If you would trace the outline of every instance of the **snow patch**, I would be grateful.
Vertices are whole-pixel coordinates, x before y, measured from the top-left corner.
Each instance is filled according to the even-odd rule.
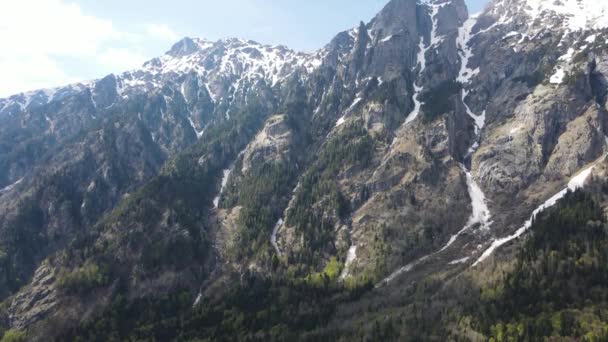
[[[212,102],[216,102],[216,97],[215,95],[211,90],[208,84],[209,83],[204,83],[206,89],[212,101]]]
[[[423,91],[423,87],[417,86],[419,85],[414,85],[414,94],[413,98],[414,104],[414,108],[410,114],[408,116],[405,122],[406,125],[414,121],[418,116],[420,112],[423,103],[419,100],[419,97],[422,91]]]
[[[205,130],[203,127],[203,129],[199,131],[196,127],[196,126],[193,120],[189,117],[188,119],[191,126],[195,132],[196,134],[198,139],[200,139],[204,134]]]
[[[476,225],[480,225],[480,229],[489,229],[492,224],[490,211],[487,205],[487,200],[483,192],[471,174],[462,163],[461,167],[464,173],[465,171],[467,185],[469,196],[471,199],[472,213],[463,229],[451,237],[448,242],[439,252],[443,252],[453,244],[460,235],[472,228]]]
[[[470,91],[466,89],[466,85],[470,83],[472,77],[476,75],[479,71],[479,69],[472,70],[468,65],[470,58],[474,55],[469,44],[470,40],[477,34],[473,35],[471,33],[477,21],[477,17],[471,16],[459,29],[459,33],[456,42],[461,60],[461,67],[457,81],[463,84],[463,89],[461,93],[462,102],[468,115],[474,120],[476,135],[479,135],[485,124],[485,111],[480,115],[475,115],[466,102],[466,99]]]
[[[540,18],[544,23],[548,20],[557,17],[562,17],[565,19],[560,23],[567,31],[572,32],[591,29],[599,29],[608,27],[608,2],[604,0],[562,0],[558,1],[538,0],[527,0],[524,5],[524,9],[533,21]]]
[[[362,97],[358,96],[349,107],[345,112],[345,114],[340,118],[338,120],[335,125],[335,127],[339,127],[340,126],[346,122],[346,118],[348,114],[352,112],[354,109],[363,99]]]
[[[585,43],[586,42],[590,44],[594,43],[596,41],[597,35],[594,34],[590,36],[585,39]]]
[[[277,235],[284,222],[282,218],[278,220],[278,221],[273,229],[270,240],[272,245],[274,248],[278,256],[281,258],[282,254],[278,245],[277,240]]]
[[[357,97],[349,107],[347,110],[347,112],[351,112],[363,99],[362,97]]]
[[[420,43],[419,43],[417,59],[418,62],[415,68],[419,67],[418,78],[423,74],[427,66],[426,53],[436,45],[442,42],[442,38],[437,36],[437,15],[439,11],[446,4],[436,5],[432,5],[428,4],[431,9],[432,28],[431,35],[431,40],[429,45],[425,47],[423,36],[420,37]],[[414,96],[413,94],[414,107],[410,114],[408,115],[404,124],[407,125],[415,120],[419,116],[421,108],[423,104],[420,99],[420,96],[424,89],[423,87],[417,84],[419,80],[415,80],[414,83]]]
[[[561,67],[558,67],[554,74],[550,77],[550,83],[553,84],[562,84],[566,75],[566,74],[565,70]]]
[[[219,202],[222,195],[228,182],[232,169],[230,168],[228,169],[223,170],[223,177],[221,182],[221,186],[220,190],[218,194],[213,200],[214,208],[216,208],[216,210],[219,206]]]
[[[421,107],[422,103],[419,99],[420,94],[423,90],[423,87],[417,85],[415,80],[414,85],[414,93],[413,98],[414,104],[414,108],[411,112],[406,119],[405,123],[406,125],[410,123],[416,119],[420,112]],[[417,57],[418,65],[420,68],[418,75],[420,76],[426,67],[426,59],[425,55],[427,50],[424,46],[424,37],[420,37],[419,50]]]
[[[522,33],[516,31],[512,31],[508,33],[503,36],[503,39],[507,39],[513,37],[518,36]]]
[[[468,84],[471,78],[476,72],[468,67],[468,63],[473,54],[472,50],[469,45],[470,40],[476,35],[471,33],[473,28],[477,22],[477,17],[471,16],[459,29],[456,44],[459,50],[459,54],[461,59],[461,66],[459,74],[457,81],[464,84]]]
[[[571,179],[565,188],[550,198],[534,210],[530,218],[525,222],[523,226],[512,235],[496,240],[490,246],[473,265],[474,267],[481,263],[494,253],[495,250],[511,241],[520,237],[532,226],[532,223],[536,216],[547,209],[552,207],[560,200],[565,197],[568,192],[577,190],[584,187],[586,181],[591,174],[597,162],[585,169]]]
[[[345,262],[344,267],[339,277],[339,280],[343,281],[345,278],[349,276],[351,266],[355,260],[357,256],[356,253],[357,249],[357,245],[352,245],[349,249],[347,253],[346,261]]]
[[[45,114],[45,120],[48,124],[49,126],[49,130],[50,132],[54,132],[55,127],[54,123],[50,118],[49,116]]]
[[[381,43],[385,43],[391,40],[393,40],[391,39],[395,36],[394,35],[390,35],[384,38],[379,41]]]
[[[9,185],[2,189],[0,189],[0,194],[3,194],[12,190],[21,183],[24,179],[25,178],[21,178],[14,183]]]
[[[435,254],[431,254],[423,257],[407,265],[402,267],[384,279],[379,283],[375,285],[375,288],[378,288],[388,284],[401,275],[410,271],[419,264],[425,261]]]
[[[203,293],[199,292],[193,304],[193,307],[196,307],[200,302],[202,298],[202,294]]]
[[[471,257],[466,257],[461,259],[455,260],[449,263],[449,265],[454,265],[463,264],[467,262],[470,258]]]

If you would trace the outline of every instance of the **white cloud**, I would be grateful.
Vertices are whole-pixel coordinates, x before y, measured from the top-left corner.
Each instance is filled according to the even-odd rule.
[[[179,35],[172,30],[167,25],[163,24],[159,25],[160,24],[151,24],[146,26],[146,30],[148,34],[153,37],[162,39],[173,42],[177,41],[180,38]]]
[[[126,49],[122,48],[110,48],[100,54],[97,59],[99,64],[106,68],[108,70],[112,70],[112,72],[119,72],[124,71],[128,69],[133,69],[139,67],[148,59],[140,53]]]
[[[112,21],[85,14],[78,5],[67,0],[0,0],[0,90],[0,98],[28,90],[57,86],[93,77],[98,77],[110,72],[119,72],[140,66],[147,58],[143,56],[142,48],[152,41],[177,40],[178,35],[166,25],[155,25],[141,26],[133,31],[122,31],[116,28]],[[89,69],[81,70],[72,63],[88,65]]]
[[[9,96],[21,91],[52,87],[73,83],[80,80],[73,78],[68,75],[59,67],[55,61],[45,55],[33,55],[28,57],[14,57],[0,56],[0,75],[2,75],[0,79],[0,96]]]
[[[13,54],[25,55],[42,54],[80,56],[90,56],[95,54],[102,43],[120,38],[121,33],[114,28],[112,22],[83,14],[78,5],[57,0],[20,0],[16,1],[2,1],[0,8],[0,42],[4,51],[9,51]]]

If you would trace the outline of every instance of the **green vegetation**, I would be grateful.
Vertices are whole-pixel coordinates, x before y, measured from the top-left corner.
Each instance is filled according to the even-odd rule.
[[[299,102],[297,94],[291,94],[296,98],[291,98],[284,106],[283,110],[284,115],[278,120],[283,120],[289,130],[289,146],[286,154],[275,160],[268,158],[254,158],[255,161],[247,171],[243,173],[243,159],[241,158],[235,162],[234,168],[220,203],[220,207],[227,208],[233,208],[237,206],[241,208],[237,222],[237,239],[230,249],[228,254],[236,260],[242,261],[247,258],[255,257],[257,263],[277,271],[280,261],[270,244],[269,237],[278,220],[282,217],[290,199],[296,182],[299,169],[299,164],[304,162],[306,153],[301,150],[303,146],[309,144],[311,138],[305,132],[306,123],[302,121],[305,116],[304,112],[306,105]]]
[[[121,201],[112,212],[106,213],[93,228],[76,232],[76,236],[63,251],[52,257],[53,267],[65,270],[58,277],[58,284],[66,296],[81,300],[94,288],[113,285],[114,295],[129,298],[137,297],[130,286],[133,282],[158,281],[159,276],[165,274],[176,274],[175,279],[163,280],[162,284],[170,294],[175,287],[193,287],[203,281],[201,269],[205,263],[209,248],[204,224],[221,176],[221,170],[231,163],[259,128],[266,116],[265,109],[252,100],[249,107],[238,113],[232,113],[230,120],[211,125],[206,133],[206,139],[200,141],[165,164],[159,175]],[[5,225],[15,230],[8,235],[12,238],[6,246],[23,245],[22,251],[29,247],[33,250],[23,255],[36,255],[42,243],[32,243],[32,239],[46,238],[39,231],[43,214],[35,201],[23,203],[22,216],[16,218],[18,224]],[[166,314],[176,318],[176,312],[184,312],[186,306],[192,306],[192,301],[190,297],[184,305]],[[12,276],[9,272],[8,279],[17,279],[15,290],[25,277]],[[5,267],[11,272],[16,263],[7,262]],[[158,312],[164,312],[163,306],[153,308]],[[158,322],[159,316],[145,321]],[[133,323],[124,315],[125,324]],[[106,326],[109,333],[116,330]],[[66,184],[65,189],[74,189]],[[3,277],[8,274],[0,270]]]
[[[187,291],[176,290],[173,294],[154,299],[143,299],[129,300],[121,295],[115,296],[108,308],[100,315],[90,320],[81,323],[81,325],[67,332],[56,340],[65,341],[123,341],[146,340],[167,341],[176,337],[186,316],[180,316],[191,311],[193,298]]]
[[[477,314],[481,330],[494,341],[537,340],[548,337],[564,337],[589,341],[608,340],[608,237],[605,218],[602,210],[592,196],[582,191],[569,195],[554,209],[538,217],[532,228],[533,233],[521,249],[514,268],[498,286],[483,289],[481,310]]]
[[[296,194],[293,208],[289,210],[286,220],[287,225],[295,226],[297,234],[303,236],[305,245],[300,255],[293,261],[298,264],[318,265],[323,263],[323,254],[327,252],[335,255],[335,251],[327,250],[327,246],[334,240],[334,226],[338,220],[350,212],[349,204],[340,189],[338,182],[339,174],[349,168],[366,167],[371,161],[375,145],[374,140],[362,126],[360,122],[354,122],[345,127],[337,134],[329,139],[308,170],[300,179],[300,187]],[[306,269],[303,273],[308,273]]]
[[[283,214],[283,209],[287,206],[290,190],[293,186],[296,172],[290,165],[284,162],[269,162],[253,166],[239,184],[239,192],[225,201],[230,202],[230,207],[237,205],[243,206],[238,221],[238,242],[234,252],[239,259],[250,256],[257,252],[261,253],[268,251],[270,234],[277,221]]]
[[[238,153],[255,133],[263,121],[264,115],[252,100],[250,109],[234,114],[231,119],[211,126],[206,133],[206,138],[166,163],[163,167],[160,175],[151,180],[148,184],[119,203],[115,210],[105,216],[97,226],[96,233],[82,236],[72,245],[86,245],[85,241],[98,238],[104,232],[112,232],[111,239],[96,242],[96,248],[85,255],[85,259],[102,255],[107,259],[111,273],[118,268],[124,273],[124,267],[117,267],[119,263],[114,256],[120,251],[130,251],[130,257],[134,263],[141,263],[146,271],[153,274],[167,269],[176,270],[187,269],[190,264],[201,264],[207,255],[208,244],[204,222],[216,192],[222,170],[234,160]]]
[[[4,295],[8,292],[12,292],[16,290],[26,281],[30,274],[30,270],[34,269],[38,257],[47,244],[47,236],[40,231],[44,218],[43,213],[33,198],[29,197],[19,203],[19,210],[17,216],[9,219],[5,222],[0,223],[7,228],[2,237],[1,246],[3,256],[0,257],[0,296]]]
[[[313,329],[326,324],[338,303],[353,300],[369,289],[369,283],[362,287],[352,286],[346,289],[336,281],[343,263],[332,257],[322,272],[308,277],[285,277],[281,270],[272,280],[252,275],[238,276],[210,298],[206,298],[195,310],[191,308],[193,298],[185,291],[175,292],[161,299],[126,300],[128,280],[122,276],[121,295],[101,314],[69,332],[61,339],[94,341],[115,340],[232,340],[292,340]],[[172,211],[181,210],[179,215],[171,215],[169,220],[185,225],[206,212],[196,211],[194,206],[211,199],[216,189],[198,187],[197,183],[189,181],[188,186],[180,184],[183,179],[204,177],[196,165],[186,168],[187,162],[174,161],[167,167],[163,177],[130,197],[112,215],[108,215],[100,229],[121,233],[118,227],[133,227],[149,221],[153,224],[144,235],[110,241],[109,247],[102,243],[96,243],[105,250],[104,255],[111,260],[115,244],[135,246],[143,251],[157,251],[161,257],[153,257],[152,265],[166,265],[169,251],[183,248],[163,249],[150,242],[140,247],[136,242],[140,239],[155,241],[157,222],[162,220],[160,203],[169,204]],[[239,189],[228,189],[222,206],[239,205],[243,207],[238,223],[241,237],[238,250],[233,252],[240,257],[246,257],[255,252],[262,253],[262,261],[271,251],[268,239],[270,232],[290,198],[295,181],[295,170],[286,163],[270,163],[255,166],[239,179]],[[302,193],[298,196],[300,201],[317,201],[325,199],[326,189],[334,189],[332,206],[327,208],[342,215],[349,210],[338,189],[335,177],[347,164],[354,167],[369,163],[374,145],[373,141],[360,126],[353,125],[346,128],[342,134],[332,139],[315,162],[315,174],[309,173],[301,183]],[[216,162],[209,150],[201,152],[200,147],[197,153],[210,162],[199,168],[217,165],[206,175],[217,174],[237,152],[232,153],[222,162]],[[303,218],[310,219],[309,224],[300,227],[316,227],[305,232],[308,239],[316,239],[314,229],[323,230],[314,224],[321,216],[302,214]],[[197,198],[189,199],[187,195],[191,191],[197,192]],[[160,234],[157,240],[166,241]],[[162,184],[171,181],[171,187]],[[312,210],[312,205],[302,207]],[[181,265],[188,263],[181,259]]]
[[[485,280],[486,274],[482,273],[481,288],[469,277],[487,271],[474,269],[451,281],[439,278],[425,279],[404,289],[403,293],[390,299],[378,299],[376,310],[368,314],[372,323],[361,326],[346,324],[345,328],[338,333],[328,329],[323,330],[322,336],[339,336],[344,339],[397,341],[406,340],[468,341],[473,340],[501,342],[506,341],[608,341],[608,228],[603,210],[599,203],[606,204],[607,186],[600,193],[572,192],[554,207],[539,215],[513,261],[498,264],[496,271],[497,280]],[[402,302],[393,304],[398,298],[406,298]]]
[[[25,332],[20,331],[11,329],[11,330],[6,331],[0,340],[0,342],[23,342],[27,341],[26,334]]]
[[[83,293],[100,286],[106,285],[108,280],[106,272],[95,263],[88,262],[81,267],[71,272],[64,273],[59,276],[57,282],[60,287],[71,293]]]
[[[16,215],[5,215],[0,223],[1,227],[7,227],[0,238],[0,245],[6,256],[0,258],[0,298],[17,290],[28,280],[39,263],[57,250],[65,247],[73,236],[94,225],[104,212],[115,205],[116,191],[120,192],[138,185],[128,176],[132,161],[131,157],[118,152],[116,141],[123,141],[124,145],[129,145],[149,133],[142,127],[137,127],[138,132],[132,137],[113,124],[119,120],[115,117],[111,117],[106,124],[97,126],[99,131],[84,131],[66,139],[65,146],[44,157],[51,163],[61,161],[62,167],[40,170],[36,178],[31,184],[31,189],[15,209]],[[146,148],[143,158],[151,164],[141,172],[146,173],[156,169],[163,159],[160,150],[151,147],[149,152]],[[100,166],[109,167],[107,172],[112,188],[101,174],[95,180],[95,191],[85,191],[87,185],[90,184],[91,170],[99,170]],[[105,152],[101,154],[86,147],[100,132],[104,137],[97,148]],[[82,149],[82,155],[65,161],[66,155]],[[82,199],[86,199],[86,211],[81,210]],[[58,227],[48,227],[52,223],[58,223]]]
[[[256,264],[275,272],[267,277],[244,270],[237,274],[226,274],[221,286],[214,284],[200,304],[193,309],[193,288],[203,281],[199,275],[188,277],[207,262],[209,244],[205,225],[222,170],[232,163],[261,124],[263,115],[253,111],[236,114],[231,120],[210,128],[205,139],[167,163],[159,176],[124,200],[91,231],[81,232],[66,250],[50,259],[66,271],[59,274],[57,283],[63,291],[60,296],[85,297],[98,288],[112,284],[113,299],[101,312],[60,336],[59,340],[79,341],[150,340],[216,341],[355,340],[387,341],[396,340],[461,340],[520,341],[559,340],[608,341],[608,228],[601,204],[605,203],[604,194],[570,193],[558,205],[539,216],[512,260],[498,268],[499,280],[491,282],[473,282],[474,269],[455,279],[442,274],[394,289],[371,291],[371,284],[352,283],[342,284],[336,281],[344,265],[335,246],[335,226],[347,217],[351,209],[339,179],[371,164],[376,142],[358,122],[347,124],[311,153],[308,170],[298,179],[298,168],[293,160],[262,163],[254,166],[245,174],[237,172],[238,183],[229,184],[221,207],[242,207],[237,223],[237,242],[230,254],[239,261],[255,258]],[[294,227],[303,248],[282,269],[269,243],[269,234],[289,200],[297,180],[300,185],[285,223]],[[9,241],[29,253],[46,237],[37,230],[44,215],[34,201],[24,201]],[[390,242],[399,232],[397,228],[380,226],[370,244],[373,254],[364,256],[376,263],[377,277],[387,273],[381,256],[390,254]],[[434,120],[452,105],[451,99],[460,89],[460,84],[447,82],[433,91],[443,94],[426,97],[426,120]],[[415,253],[434,244],[442,225],[429,223],[406,239],[410,245],[403,253]],[[152,282],[168,272],[180,280],[164,289],[161,294],[140,298],[130,286],[134,283]],[[8,329],[0,342],[26,340],[25,333]],[[0,251],[1,270],[13,271],[2,251],[12,246],[8,245]],[[416,202],[416,198],[403,191],[396,200]],[[67,195],[62,205],[71,210],[74,205]]]
[[[343,264],[339,262],[335,257],[331,257],[329,261],[322,272],[316,273],[309,276],[306,279],[309,284],[314,287],[327,287],[331,283],[336,281],[342,270]]]
[[[59,338],[68,341],[149,340],[166,341],[170,340],[189,341],[271,341],[316,340],[314,335],[307,336],[308,332],[327,324],[338,303],[358,299],[364,292],[369,290],[369,286],[346,290],[337,286],[312,287],[305,283],[266,279],[250,274],[245,274],[240,280],[234,279],[229,284],[237,284],[220,290],[213,297],[204,299],[196,308],[192,308],[193,299],[186,291],[178,291],[162,298],[130,301],[121,296],[116,297],[110,307],[100,315],[82,324]]]

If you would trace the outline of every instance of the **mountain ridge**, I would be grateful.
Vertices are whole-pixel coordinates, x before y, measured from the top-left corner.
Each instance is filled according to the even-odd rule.
[[[40,107],[11,105],[16,112],[0,111],[0,163],[7,166],[0,175],[4,190],[0,191],[0,283],[6,327],[29,331],[31,340],[94,329],[88,324],[103,323],[114,309],[160,302],[167,295],[176,306],[173,318],[187,316],[205,326],[213,312],[265,312],[267,307],[290,311],[294,319],[305,317],[290,305],[317,296],[322,301],[309,307],[325,319],[313,326],[290,322],[296,332],[340,331],[346,335],[375,330],[376,319],[393,311],[420,315],[410,304],[445,295],[464,279],[477,289],[476,279],[502,266],[533,223],[530,218],[555,205],[567,192],[588,185],[603,207],[598,183],[606,174],[606,105],[608,58],[601,28],[578,31],[552,27],[539,31],[524,8],[516,7],[517,12],[497,12],[507,2],[495,0],[481,15],[469,17],[463,0],[421,2],[393,0],[371,21],[339,34],[317,54],[301,55],[290,50],[239,40],[216,43],[186,38],[139,70],[108,76],[88,88],[67,90]],[[221,338],[216,332],[182,327],[179,331]],[[269,333],[250,326],[245,336]],[[292,336],[278,320],[281,338]],[[411,334],[413,326],[391,320]],[[265,304],[244,300],[253,293]],[[454,323],[439,314],[436,321]],[[513,20],[501,20],[508,13]]]

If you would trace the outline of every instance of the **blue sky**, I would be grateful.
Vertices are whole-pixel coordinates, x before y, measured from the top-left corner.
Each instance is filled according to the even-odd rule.
[[[0,97],[32,89],[56,86],[68,83],[97,78],[137,67],[146,60],[162,54],[182,36],[200,37],[214,40],[226,37],[236,37],[252,39],[262,43],[286,45],[296,50],[312,51],[323,46],[338,32],[354,26],[361,20],[368,21],[383,7],[387,0],[172,0],[0,0],[0,42],[4,53],[0,55]],[[487,0],[466,0],[472,13],[479,11]]]

